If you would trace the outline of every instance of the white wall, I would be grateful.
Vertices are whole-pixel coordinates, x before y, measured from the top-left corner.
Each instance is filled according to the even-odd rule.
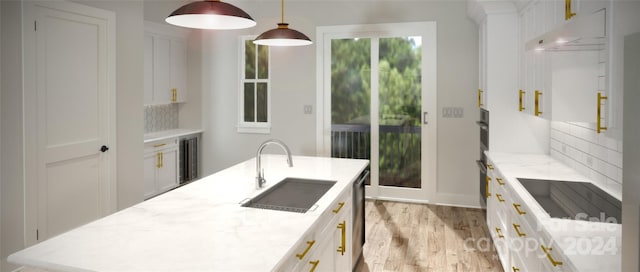
[[[117,175],[118,209],[126,208],[143,200],[143,163],[142,159],[143,149],[143,50],[143,4],[142,0],[108,1],[86,0],[79,3],[116,12],[116,45],[117,131]],[[1,159],[1,201],[0,216],[2,225],[0,229],[2,238],[0,271],[10,271],[16,268],[6,262],[6,256],[24,247],[24,212],[23,145],[22,82],[21,10],[19,1],[8,1],[2,0],[2,56],[1,131],[2,148]]]
[[[477,86],[478,35],[476,25],[466,16],[466,1],[323,1],[285,1],[285,20],[293,28],[315,38],[316,26],[404,22],[437,21],[438,72],[438,113],[445,107],[460,107],[464,109],[464,119],[438,119],[438,192],[455,194],[474,199],[478,199],[478,170],[474,160],[479,156],[479,132],[475,122],[478,118],[478,110],[474,99]],[[242,8],[257,21],[258,26],[248,30],[202,32],[202,74],[204,146],[203,173],[209,174],[254,156],[259,143],[270,138],[280,138],[288,144],[294,154],[316,155],[315,109],[311,115],[303,114],[303,105],[316,105],[315,96],[315,45],[295,48],[272,48],[271,53],[272,75],[272,131],[270,135],[236,133],[237,113],[238,67],[238,35],[257,35],[268,29],[275,28],[280,19],[280,1],[239,1],[233,3]]]
[[[0,105],[2,151],[0,155],[1,195],[0,216],[2,225],[0,229],[2,240],[0,247],[1,254],[0,271],[9,271],[13,268],[6,261],[6,255],[23,247],[24,215],[23,181],[22,124],[22,64],[21,57],[22,53],[21,32],[21,3],[17,1],[1,1],[2,10],[1,25],[2,30],[1,65],[1,106]]]

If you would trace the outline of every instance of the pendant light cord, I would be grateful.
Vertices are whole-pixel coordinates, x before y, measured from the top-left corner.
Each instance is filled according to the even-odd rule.
[[[284,0],[281,0],[281,19],[282,21],[280,22],[284,23]]]

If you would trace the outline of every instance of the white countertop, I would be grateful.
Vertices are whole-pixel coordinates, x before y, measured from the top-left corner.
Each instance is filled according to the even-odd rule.
[[[556,242],[566,259],[565,264],[577,271],[621,271],[621,224],[613,224],[551,218],[528,192],[518,181],[517,178],[561,180],[584,182],[591,182],[591,180],[551,157],[547,155],[486,152],[489,159],[497,166],[500,173],[511,187],[521,198],[528,209],[538,220],[545,235],[551,238]],[[617,199],[621,199],[621,195],[594,184]]]
[[[266,187],[258,191],[255,187],[255,159],[251,159],[177,189],[50,239],[9,256],[8,260],[13,263],[49,270],[64,271],[267,271],[276,267],[281,259],[291,253],[292,248],[339,194],[347,189],[367,165],[369,161],[328,158],[293,156],[293,168],[287,167],[285,155],[263,155],[262,162],[267,182]],[[338,182],[317,202],[318,209],[305,213],[298,213],[241,207],[239,202],[256,195],[286,177],[294,177],[333,180]]]
[[[204,132],[200,129],[172,129],[170,130],[165,130],[156,132],[146,133],[144,134],[144,138],[143,142],[146,143],[172,138],[185,136]]]

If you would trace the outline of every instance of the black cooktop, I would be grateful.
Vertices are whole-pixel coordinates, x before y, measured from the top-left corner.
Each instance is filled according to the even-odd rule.
[[[582,220],[621,224],[621,201],[617,199],[591,183],[583,182],[518,178],[519,181],[523,186],[552,218],[559,218],[577,220]]]

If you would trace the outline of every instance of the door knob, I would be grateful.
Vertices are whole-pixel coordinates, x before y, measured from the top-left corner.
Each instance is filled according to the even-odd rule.
[[[109,150],[109,149],[106,145],[102,145],[104,146],[101,146],[100,150],[101,152],[105,152]]]

